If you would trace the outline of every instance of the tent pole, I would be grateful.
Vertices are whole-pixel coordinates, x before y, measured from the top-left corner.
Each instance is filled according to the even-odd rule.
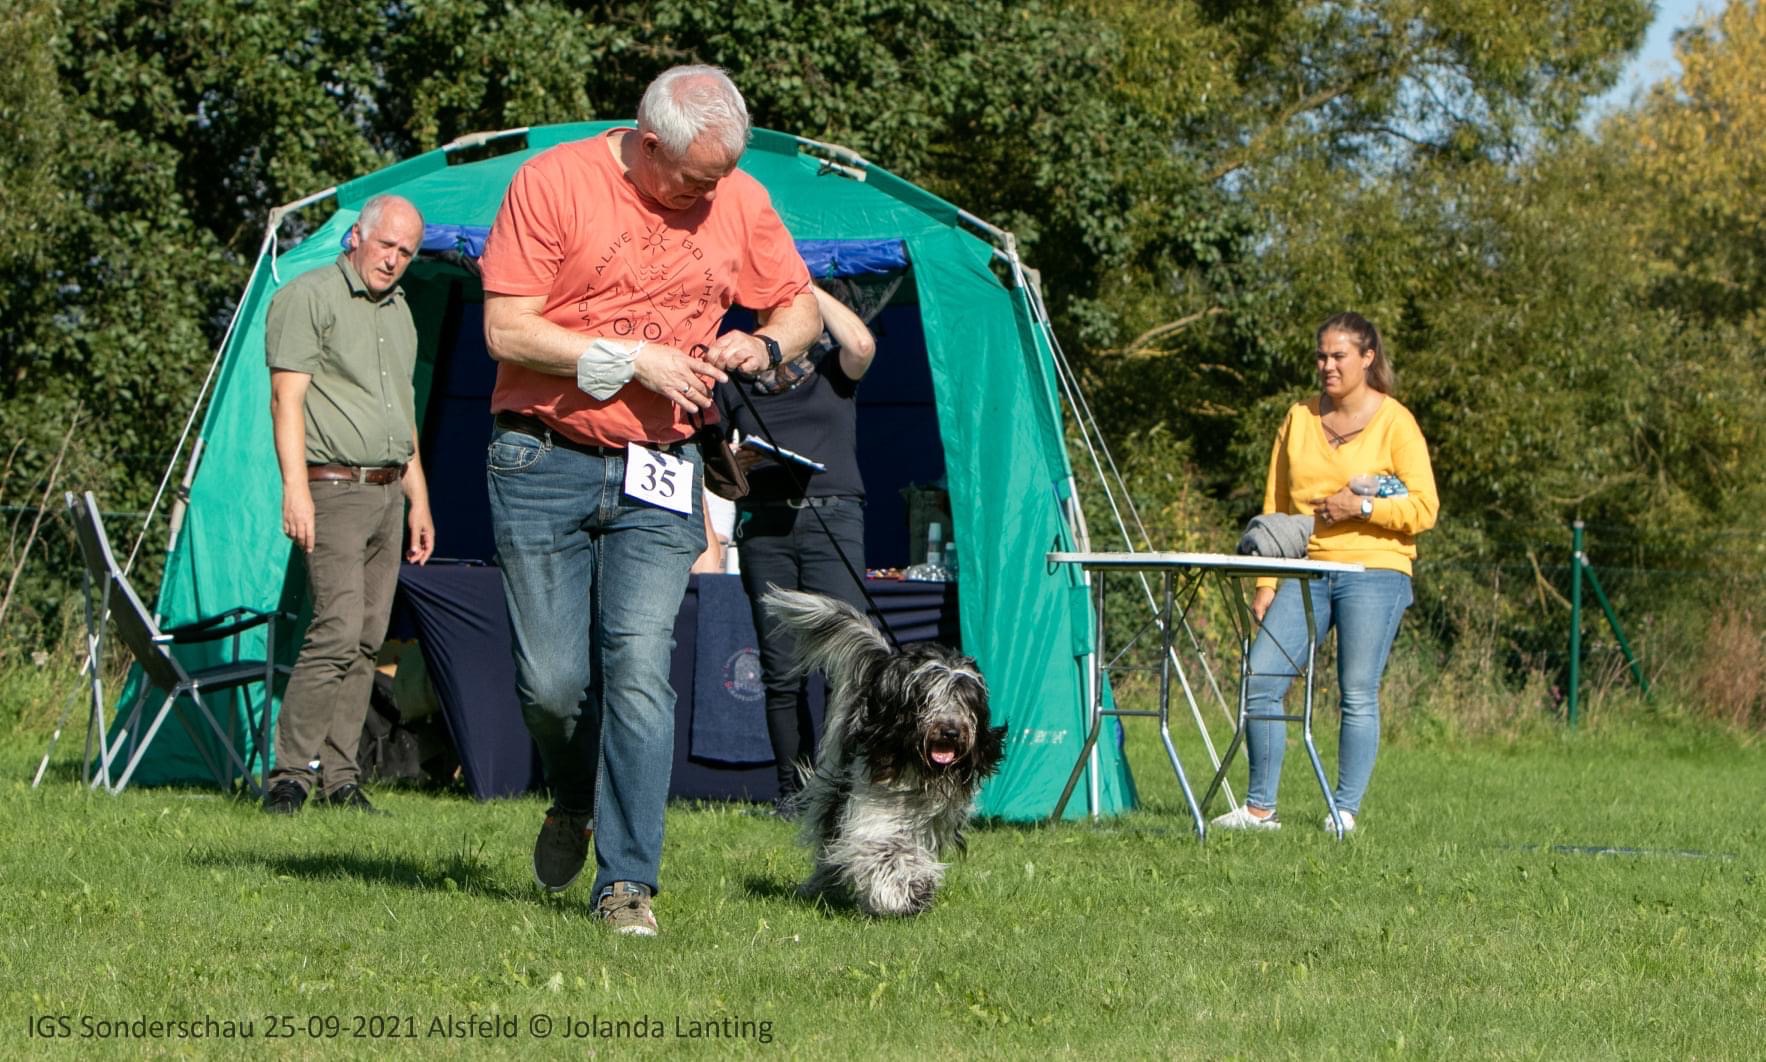
[[[841,163],[861,169],[868,168],[872,165],[868,160],[851,149],[831,143],[818,141],[795,135],[794,139],[803,147],[817,149],[810,154],[820,154]]]
[[[1125,507],[1139,534],[1139,548],[1150,548],[1150,538],[1086,400],[1078,384],[1077,378],[1049,324],[1039,285],[1030,283],[1026,288],[1052,350],[1060,383],[1124,543],[1131,550],[1138,548],[1122,512]],[[1225,701],[1211,666],[1186,620],[1183,627],[1196,647],[1198,661],[1219,706],[1229,721],[1234,716]],[[1192,713],[1210,760],[1218,771],[1219,758],[1211,738],[1192,699]],[[1149,581],[1143,572],[1140,579],[1146,604],[1157,615],[1158,607]],[[1235,798],[1229,790],[1226,798],[1236,807]],[[1169,641],[1170,651],[1175,658],[1175,641]]]
[[[175,551],[185,513],[188,507],[190,487],[205,447],[205,439],[199,434],[192,447],[191,455],[186,465],[179,489],[175,493],[168,519],[168,538],[167,551],[168,555]]]
[[[216,374],[228,343],[238,324],[246,302],[243,298],[236,307],[217,346],[207,374],[189,413],[171,457],[123,566],[124,574],[130,572],[181,455]],[[244,290],[249,293],[267,254],[273,279],[280,283],[275,267],[276,233],[284,216],[334,194],[336,190],[335,186],[272,209],[269,214],[259,252]],[[183,483],[187,489],[200,453],[200,445],[192,450]]]
[[[268,246],[270,266],[272,279],[279,285],[281,280],[277,267],[277,257],[275,241],[281,222],[287,215],[335,194],[337,186],[332,186],[322,191],[317,192],[287,204],[273,208],[269,213],[267,221],[265,241]]]
[[[154,497],[147,510],[123,567],[124,575],[130,572],[181,455],[219,367],[227,345],[239,322],[245,303],[243,297],[236,307],[216,348],[214,356],[175,446],[173,454],[162,476]],[[273,248],[274,226],[267,231],[246,286],[248,292],[263,262],[266,247]],[[192,450],[191,467],[187,469],[185,481],[187,485],[200,449],[200,445]]]
[[[857,180],[863,181],[873,164],[853,150],[838,145],[798,136],[793,138],[808,153],[821,158],[825,164]],[[999,228],[960,208],[955,208],[957,220],[983,235],[994,245],[996,256],[1006,261],[1010,266],[1019,284],[1023,284],[1022,266],[1018,254],[1015,237],[1011,232]]]
[[[144,518],[123,568],[125,575],[130,572],[188,438],[209,391],[229,341],[237,326],[246,301],[240,299],[216,348],[214,357],[182,430],[172,456]],[[275,270],[276,234],[282,219],[290,213],[330,196],[337,190],[333,187],[270,210],[257,259],[244,289],[249,292],[267,256],[273,279],[280,282]],[[183,492],[187,492],[202,450],[200,437],[191,452],[182,482]],[[175,501],[168,550],[175,543],[186,498]]]
[[[527,134],[532,126],[523,126],[502,130],[470,133],[457,137],[440,148],[445,153],[451,153],[460,150],[481,147],[498,140]]]

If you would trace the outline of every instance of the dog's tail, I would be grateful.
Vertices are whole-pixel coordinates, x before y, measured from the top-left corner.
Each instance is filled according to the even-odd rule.
[[[792,673],[822,672],[829,680],[829,696],[817,753],[815,773],[824,776],[830,784],[837,784],[838,767],[860,698],[853,692],[864,688],[891,653],[888,643],[863,615],[844,602],[817,594],[771,588],[761,601],[773,619],[794,635],[797,650]],[[827,815],[826,805],[809,807],[806,821]]]
[[[838,686],[858,678],[872,664],[890,654],[887,642],[865,616],[846,603],[821,595],[772,587],[762,600],[767,612],[793,635],[797,644],[796,674],[819,670]]]

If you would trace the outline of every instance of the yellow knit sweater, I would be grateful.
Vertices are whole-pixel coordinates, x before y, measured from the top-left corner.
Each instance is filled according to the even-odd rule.
[[[1308,544],[1309,559],[1361,564],[1369,568],[1397,570],[1409,574],[1416,554],[1415,535],[1434,527],[1440,503],[1425,440],[1411,412],[1395,399],[1386,395],[1364,430],[1336,448],[1330,447],[1322,424],[1318,398],[1293,405],[1287,414],[1272,448],[1263,512],[1311,516],[1314,502],[1344,488],[1352,476],[1390,474],[1404,481],[1409,495],[1374,499],[1371,517],[1346,521],[1330,526],[1316,525]],[[1259,585],[1275,585],[1273,580],[1259,580]]]

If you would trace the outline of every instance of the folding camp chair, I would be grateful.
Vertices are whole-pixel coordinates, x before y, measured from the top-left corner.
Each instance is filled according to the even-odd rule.
[[[269,651],[274,646],[276,620],[293,618],[288,614],[239,608],[162,631],[115,561],[94,496],[89,493],[65,496],[84,560],[88,660],[91,700],[83,777],[92,788],[101,784],[112,793],[122,793],[169,713],[174,712],[219,785],[228,789],[236,777],[260,793],[263,785],[241,757],[229,727],[220,726],[204,694],[238,691],[261,681],[265,688],[256,710],[256,755],[261,772],[267,776],[269,711],[275,673],[290,669],[275,665]],[[142,672],[137,694],[130,708],[119,709],[115,740],[108,739],[100,666],[106,614]],[[171,652],[172,645],[212,643],[232,637],[234,661],[190,671]],[[266,659],[238,659],[240,634],[261,626],[266,628]],[[228,763],[217,759],[199,733],[184,703],[195,705],[195,718],[208,725]],[[140,729],[141,719],[151,693],[166,695],[144,731]],[[90,771],[95,740],[98,745],[98,770],[95,777]],[[122,773],[112,781],[113,768],[126,757]],[[253,725],[248,699],[248,726]]]

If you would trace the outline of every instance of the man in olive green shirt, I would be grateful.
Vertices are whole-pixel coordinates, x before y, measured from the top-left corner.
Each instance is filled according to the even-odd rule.
[[[409,527],[408,561],[424,564],[433,550],[434,532],[416,440],[412,375],[417,353],[416,329],[398,281],[417,250],[423,234],[422,218],[412,204],[398,196],[379,196],[366,203],[350,233],[350,248],[331,265],[311,270],[288,283],[273,299],[266,320],[266,360],[271,373],[271,409],[283,490],[283,531],[304,553],[315,612],[284,695],[264,810],[284,815],[299,812],[315,782],[310,763],[317,758],[319,801],[331,806],[373,811],[359,784],[355,757],[370,696],[374,661],[388,626],[405,523]]]

